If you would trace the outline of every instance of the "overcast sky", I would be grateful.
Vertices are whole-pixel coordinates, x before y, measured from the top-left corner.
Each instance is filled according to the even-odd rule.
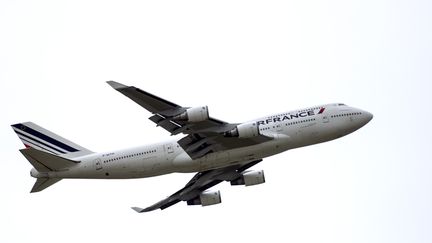
[[[1,0],[0,5],[0,102],[2,113],[0,124],[1,173],[0,242],[167,242],[171,241],[208,242],[369,242],[432,242],[431,118],[432,60],[432,5],[430,1],[403,0],[343,1],[85,1],[21,1]],[[223,203],[212,207],[189,207],[180,203],[166,210],[143,214],[134,213],[129,206],[148,206],[183,187],[194,174],[175,174],[139,180],[64,180],[40,193],[29,194],[35,180],[29,174],[31,166],[19,152],[23,146],[10,127],[12,123],[32,121],[85,147],[100,152],[163,141],[171,136],[148,120],[149,113],[108,86],[107,79],[133,85],[184,106],[208,105],[211,116],[230,122],[239,122],[274,113],[339,101],[372,112],[375,118],[362,129],[346,137],[327,143],[290,151],[266,159],[254,168],[265,170],[267,183],[252,187],[231,187],[225,183],[215,188],[221,190]]]

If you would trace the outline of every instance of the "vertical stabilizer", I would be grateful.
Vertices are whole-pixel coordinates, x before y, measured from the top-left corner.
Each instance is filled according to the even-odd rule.
[[[31,122],[25,122],[11,125],[13,129],[20,139],[24,144],[27,148],[30,147],[43,151],[66,158],[71,158],[78,157],[93,153],[93,152],[56,134],[45,129]]]

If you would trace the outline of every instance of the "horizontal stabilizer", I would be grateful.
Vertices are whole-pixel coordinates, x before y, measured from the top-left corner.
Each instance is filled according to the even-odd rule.
[[[36,170],[40,172],[57,171],[71,167],[76,165],[80,161],[75,161],[64,158],[53,154],[29,147],[29,148],[19,150],[33,166]]]
[[[61,180],[61,178],[38,178],[31,191],[31,193],[37,192],[41,191],[54,184]]]

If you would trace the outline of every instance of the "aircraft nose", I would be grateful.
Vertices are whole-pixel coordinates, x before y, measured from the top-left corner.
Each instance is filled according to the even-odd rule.
[[[362,111],[362,126],[363,126],[370,122],[373,118],[373,114],[369,112],[365,111]]]
[[[369,112],[367,112],[365,113],[367,122],[371,121],[373,118],[373,114]]]

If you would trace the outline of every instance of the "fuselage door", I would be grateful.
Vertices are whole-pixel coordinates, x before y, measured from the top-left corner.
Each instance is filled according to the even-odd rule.
[[[276,131],[278,132],[282,132],[283,130],[283,125],[280,121],[276,126]]]
[[[328,123],[329,122],[329,118],[328,115],[324,114],[322,117],[323,123]]]
[[[165,145],[165,149],[167,153],[167,154],[171,154],[174,153],[174,145],[172,144],[167,144]]]
[[[95,159],[94,162],[96,170],[101,170],[102,168],[102,163],[101,159]]]

